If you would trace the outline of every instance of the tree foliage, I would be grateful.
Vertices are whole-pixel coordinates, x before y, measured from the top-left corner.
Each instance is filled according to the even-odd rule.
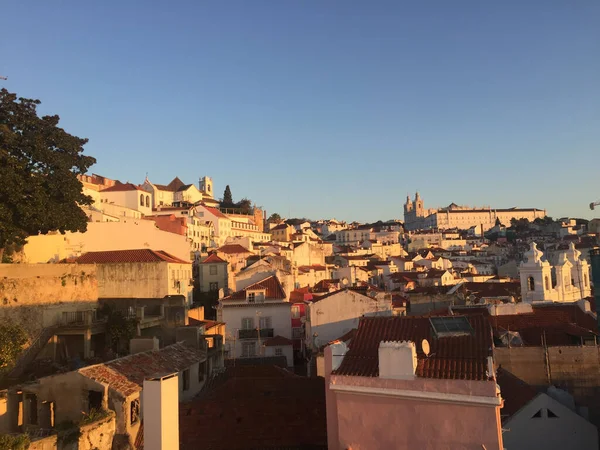
[[[247,214],[251,215],[254,213],[254,209],[252,205],[252,201],[251,200],[247,198],[243,198],[243,199],[236,203],[236,208],[238,208],[239,209],[241,214]]]
[[[24,346],[28,339],[27,335],[23,328],[17,324],[5,323],[0,325],[0,372],[2,371],[9,370],[14,364],[18,356],[22,351]]]
[[[221,204],[225,207],[230,207],[234,205],[231,190],[229,185],[227,185],[224,191],[223,199]]]
[[[136,318],[127,318],[121,311],[115,310],[105,305],[101,313],[107,317],[106,329],[107,343],[114,352],[119,353],[127,353],[129,342],[136,334],[138,322]]]
[[[51,231],[86,231],[87,216],[79,206],[92,204],[92,199],[84,195],[77,174],[84,174],[95,161],[93,157],[82,155],[83,147],[88,140],[71,135],[58,126],[59,115],[38,117],[36,110],[39,100],[20,98],[4,89],[0,89],[0,256],[6,245],[13,243],[22,245],[28,236]]]
[[[268,223],[269,222],[277,223],[282,221],[281,216],[277,213],[272,213],[268,219]]]

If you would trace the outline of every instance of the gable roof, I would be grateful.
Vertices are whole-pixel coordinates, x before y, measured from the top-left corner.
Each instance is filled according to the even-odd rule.
[[[411,341],[416,343],[418,363],[416,372],[417,376],[427,378],[480,380],[488,380],[487,369],[487,358],[492,356],[492,337],[489,323],[484,316],[466,316],[473,330],[472,334],[458,336],[436,337],[428,317],[360,317],[358,330],[351,342],[350,347],[339,368],[332,373],[339,375],[374,377],[379,376],[378,357],[378,349],[381,341]],[[429,341],[431,350],[428,358],[423,352],[420,344],[424,338]]]
[[[202,261],[201,260],[200,264],[211,264],[222,263],[226,263],[228,262],[220,258],[216,253],[212,253]]]
[[[274,337],[266,339],[263,343],[264,346],[282,346],[293,345],[293,341],[289,339],[279,335],[274,336]]]
[[[206,352],[180,342],[158,350],[139,353],[110,361],[106,363],[94,365],[79,369],[79,373],[91,379],[108,384],[110,389],[125,397],[142,390],[144,378],[161,373],[168,373],[179,372],[188,368],[195,363],[206,360]]]
[[[218,218],[229,219],[229,217],[224,214],[217,208],[208,206],[204,204],[201,205],[205,208],[205,209],[216,217]]]
[[[183,260],[162,250],[140,249],[132,250],[116,250],[106,251],[88,252],[77,258],[75,262],[81,264],[133,263],[148,262],[163,262],[185,264],[191,264],[191,262]]]
[[[496,378],[496,382],[500,387],[501,395],[504,400],[504,404],[500,414],[504,421],[518,411],[537,396],[538,392],[536,389],[500,366],[497,371]]]
[[[324,295],[318,296],[313,297],[313,304],[329,298],[333,296],[347,292],[352,292],[358,295],[360,295],[368,299],[368,300],[377,301],[377,300],[366,295],[367,289],[363,287],[361,288],[352,288],[342,288],[328,293]]]
[[[139,191],[146,192],[140,187],[131,183],[118,183],[110,187],[108,187],[102,190],[101,193],[110,192],[132,191],[136,190]]]
[[[246,291],[266,289],[265,299],[274,299],[281,300],[286,298],[286,295],[281,284],[276,276],[273,275],[262,280],[232,294],[222,299],[222,301],[233,300],[246,300]]]
[[[217,249],[217,251],[222,253],[229,254],[250,253],[251,253],[251,251],[239,244],[227,244]]]

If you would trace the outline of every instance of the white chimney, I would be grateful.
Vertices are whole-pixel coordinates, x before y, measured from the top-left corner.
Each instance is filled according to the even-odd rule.
[[[179,448],[179,407],[178,392],[179,382],[177,373],[146,378],[143,383],[142,399],[144,427],[144,440],[145,450],[167,450]]]
[[[379,377],[389,379],[399,379],[410,380],[414,379],[417,366],[417,361],[416,348],[414,342],[408,341],[381,341],[379,347],[378,353],[379,361]]]

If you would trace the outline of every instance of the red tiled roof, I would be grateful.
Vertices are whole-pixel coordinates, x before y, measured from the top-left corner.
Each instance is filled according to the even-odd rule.
[[[486,306],[480,308],[472,307],[467,308],[453,307],[454,312],[461,314],[484,314],[488,319],[493,329],[496,333],[508,331],[519,333],[525,346],[541,346],[544,338],[547,345],[568,345],[579,344],[581,337],[593,338],[594,335],[598,335],[598,326],[596,320],[593,316],[582,311],[577,304],[552,304],[550,305],[534,305],[531,313],[504,315],[490,315]]]
[[[229,254],[250,253],[251,253],[250,250],[246,249],[246,248],[239,244],[227,244],[217,249],[217,251],[222,253]]]
[[[464,290],[478,297],[496,297],[511,296],[517,298],[521,298],[521,289],[520,282],[504,282],[500,283],[494,282],[465,282],[457,289],[460,291]]]
[[[299,271],[306,272],[310,272],[310,270],[317,271],[322,271],[326,270],[326,267],[321,265],[315,264],[314,265],[300,266],[298,268]]]
[[[203,205],[205,209],[218,218],[222,218],[227,219],[229,218],[218,209],[218,208],[206,206],[207,205]]]
[[[228,262],[219,257],[216,253],[212,253],[206,258],[202,261],[201,260],[200,264],[221,263],[226,263]]]
[[[467,316],[474,332],[470,335],[442,337],[435,337],[428,317],[361,317],[358,330],[350,345],[350,349],[334,374],[356,376],[375,377],[379,375],[378,358],[378,349],[381,341],[412,341],[416,343],[418,363],[416,373],[419,377],[430,378],[453,379],[487,380],[487,358],[492,356],[492,338],[489,324],[484,316]],[[421,344],[423,339],[428,339],[431,350],[428,358],[422,351]]]
[[[242,300],[246,299],[246,291],[251,290],[257,290],[264,289],[266,290],[265,299],[285,299],[286,295],[281,284],[276,276],[273,275],[232,294],[222,299],[223,300]]]
[[[342,288],[332,292],[330,292],[324,295],[318,296],[313,297],[313,303],[316,303],[335,295],[349,291],[356,293],[365,297],[369,300],[375,301],[377,300],[365,295],[369,289],[366,287],[360,288]]]
[[[282,346],[293,345],[293,341],[289,339],[279,335],[277,335],[273,337],[265,340],[263,343],[264,346]]]
[[[496,379],[497,383],[500,387],[501,392],[501,396],[504,400],[504,405],[501,411],[501,416],[503,422],[514,414],[538,395],[538,391],[533,387],[501,367],[497,370]]]
[[[118,183],[113,186],[106,188],[101,191],[103,193],[108,192],[112,192],[131,191],[136,190],[146,192],[140,187],[131,183]]]
[[[82,368],[78,371],[88,378],[108,384],[110,389],[125,397],[137,392],[141,391],[144,378],[158,374],[177,372],[188,368],[195,363],[206,359],[206,352],[192,347],[183,343],[177,343],[159,350],[139,353],[105,363]]]
[[[168,253],[162,250],[157,251],[148,249],[136,249],[134,250],[118,250],[106,251],[88,252],[77,258],[76,262],[80,264],[94,264],[117,263],[161,262],[187,264],[192,262],[183,260]]]
[[[180,405],[180,449],[185,450],[195,450],[199,448],[214,450],[274,449],[283,450],[304,448],[314,450],[327,449],[325,390],[323,378],[312,378],[300,377],[289,374],[283,377],[281,369],[276,374],[273,367],[243,367],[237,366],[236,370],[244,369],[245,376],[233,376],[191,402]]]

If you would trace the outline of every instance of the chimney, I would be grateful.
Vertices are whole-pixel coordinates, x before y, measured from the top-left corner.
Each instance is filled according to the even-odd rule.
[[[179,407],[178,390],[179,382],[177,373],[159,375],[144,379],[143,386],[142,397],[144,428],[144,440],[145,450],[166,450],[179,448]]]
[[[379,378],[410,380],[414,379],[417,366],[417,359],[416,350],[414,342],[408,341],[381,341],[379,347],[378,353],[379,361]]]

